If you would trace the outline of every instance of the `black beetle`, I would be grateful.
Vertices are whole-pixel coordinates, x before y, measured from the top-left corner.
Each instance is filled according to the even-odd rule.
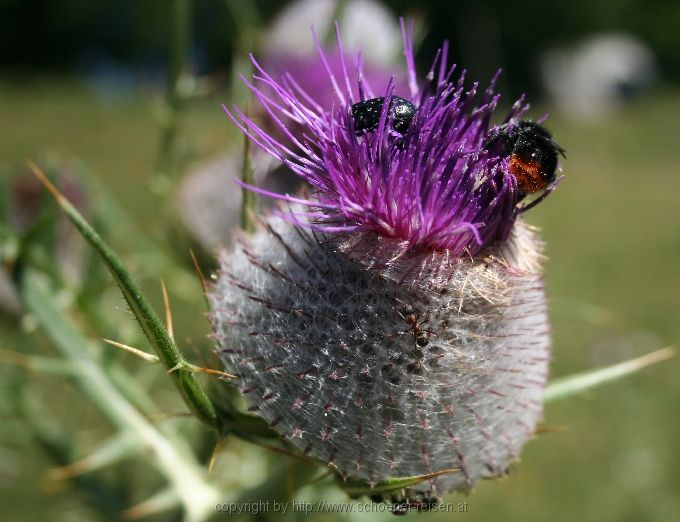
[[[365,133],[374,131],[378,128],[384,103],[385,97],[379,97],[359,102],[352,105],[351,109],[354,122],[354,130],[357,135],[361,135]],[[388,113],[388,120],[392,120],[393,129],[402,135],[406,133],[417,111],[416,107],[412,103],[405,99],[398,96],[391,96],[390,106]]]

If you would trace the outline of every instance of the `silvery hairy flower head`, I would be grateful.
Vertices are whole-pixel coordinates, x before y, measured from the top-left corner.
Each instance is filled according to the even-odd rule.
[[[221,256],[221,269],[211,291],[212,319],[220,354],[229,370],[240,377],[239,388],[250,408],[297,449],[334,467],[343,476],[373,485],[395,477],[429,476],[405,492],[410,499],[470,488],[479,479],[504,475],[533,433],[542,413],[542,395],[548,372],[550,340],[541,270],[541,244],[537,232],[522,222],[520,215],[554,189],[559,148],[541,125],[520,118],[527,107],[519,100],[499,125],[490,124],[499,98],[492,85],[478,94],[477,84],[466,88],[464,76],[447,64],[447,45],[442,46],[424,80],[416,77],[412,31],[402,24],[409,91],[396,93],[393,83],[369,86],[362,74],[361,58],[343,63],[341,75],[326,73],[336,102],[325,110],[288,75],[277,81],[253,60],[256,72],[249,87],[286,139],[275,138],[237,108],[226,112],[248,137],[304,180],[308,188],[295,197],[249,188],[281,201],[280,209],[264,218],[258,231]]]

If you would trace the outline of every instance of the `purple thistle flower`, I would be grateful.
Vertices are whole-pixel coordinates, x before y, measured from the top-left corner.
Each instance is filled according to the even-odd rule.
[[[187,173],[179,187],[177,195],[177,206],[184,223],[194,238],[208,250],[230,243],[233,229],[238,222],[241,202],[241,190],[236,190],[223,194],[222,188],[241,176],[242,156],[242,146],[194,167]],[[277,79],[287,74],[296,79],[301,87],[323,110],[331,110],[335,101],[335,96],[329,86],[326,63],[336,76],[341,74],[344,61],[350,59],[346,53],[342,59],[336,51],[324,52],[325,63],[316,55],[309,56],[280,52],[265,55],[263,59],[264,67]],[[267,190],[280,192],[298,190],[302,180],[286,168],[276,168],[279,164],[268,154],[258,149],[253,151],[253,160],[257,186]],[[366,61],[363,70],[367,82],[373,85],[386,85],[391,76],[384,64]],[[276,139],[287,139],[266,112],[254,107],[255,116],[260,118],[261,126]],[[402,78],[394,78],[399,93],[408,87],[404,74]],[[272,89],[266,89],[267,96],[276,96]],[[264,202],[267,207],[276,200],[270,199]]]
[[[354,67],[359,80],[355,90],[350,84],[350,63],[342,63],[343,76],[328,73],[337,100],[330,110],[321,108],[289,74],[278,83],[255,63],[259,85],[250,87],[290,145],[263,130],[237,108],[229,115],[253,141],[295,172],[311,186],[307,194],[297,197],[250,188],[288,203],[288,209],[266,217],[260,230],[220,256],[221,269],[210,293],[214,335],[227,368],[241,378],[238,387],[250,407],[295,448],[334,467],[343,476],[362,480],[371,485],[396,477],[438,474],[406,490],[405,496],[416,501],[453,490],[467,490],[479,479],[504,475],[540,421],[550,352],[549,328],[541,273],[542,245],[537,234],[518,219],[521,212],[544,197],[557,184],[553,181],[535,201],[522,205],[526,186],[519,175],[534,176],[537,163],[526,152],[525,131],[534,129],[516,120],[527,109],[521,100],[514,105],[503,126],[490,129],[490,118],[499,98],[489,86],[477,107],[473,106],[476,86],[466,92],[462,78],[452,82],[454,68],[447,66],[447,46],[439,52],[422,88],[416,84],[412,32],[403,28],[410,95],[394,90],[393,82],[375,92],[362,78],[360,57]],[[396,130],[391,103],[382,103],[376,127],[357,135],[351,106],[377,95],[404,97],[418,109],[404,133]],[[504,138],[512,137],[511,155]],[[560,150],[547,135],[545,143]]]
[[[292,75],[284,74],[278,82],[253,59],[259,84],[247,84],[278,128],[276,134],[288,137],[290,146],[261,128],[237,108],[228,114],[253,141],[292,170],[312,187],[312,194],[305,200],[250,187],[261,194],[310,207],[296,222],[313,222],[314,229],[327,232],[374,232],[378,235],[403,241],[406,249],[447,250],[453,256],[474,255],[486,247],[507,238],[517,217],[526,208],[518,204],[524,196],[508,166],[508,158],[490,153],[481,146],[488,135],[491,117],[499,99],[493,92],[496,77],[484,92],[479,105],[475,106],[478,83],[467,91],[464,85],[465,73],[453,82],[455,66],[448,67],[446,43],[438,53],[422,87],[417,87],[412,32],[406,32],[402,22],[410,94],[396,92],[392,81],[382,90],[373,90],[364,77],[360,55],[355,64],[344,60],[339,33],[338,44],[342,75],[335,74],[320,45],[319,52],[336,97],[334,107],[327,109],[309,96]],[[390,129],[388,104],[384,104],[377,130],[356,136],[351,107],[354,103],[382,95],[389,100],[394,94],[406,98],[419,109],[404,136]],[[519,99],[503,122],[514,120],[529,108]],[[292,123],[303,127],[302,133],[293,133]],[[349,78],[358,78],[355,86]],[[553,189],[550,185],[543,197]]]

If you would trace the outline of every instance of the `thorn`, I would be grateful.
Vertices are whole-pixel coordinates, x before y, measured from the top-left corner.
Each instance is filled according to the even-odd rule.
[[[159,357],[139,349],[105,338],[101,340],[108,344],[126,351],[148,362],[155,363],[159,363],[160,361]]]
[[[28,167],[39,180],[51,194],[60,206],[64,207],[69,204],[66,199],[38,166],[35,162],[28,158],[27,163]]]
[[[182,368],[187,369],[193,372],[200,373],[204,373],[230,379],[237,379],[238,376],[219,370],[215,369],[201,367],[193,364],[186,361],[180,361],[166,372],[168,374],[172,373]]]
[[[175,341],[173,323],[172,317],[167,290],[163,280],[161,279],[160,281],[162,293],[165,312],[166,326],[169,335],[173,342]]]
[[[548,384],[544,394],[544,403],[571,396],[588,390],[605,383],[627,376],[653,364],[669,359],[675,355],[675,349],[672,345],[633,359],[627,360],[614,365],[556,379]]]
[[[222,437],[217,440],[213,448],[211,456],[209,461],[207,470],[208,474],[210,474],[216,462],[218,457],[222,450],[226,441],[226,437]]]
[[[96,471],[130,456],[138,447],[138,441],[127,433],[123,432],[114,436],[103,444],[90,454],[78,460],[66,465],[48,470],[46,475],[48,479],[56,481],[68,480],[80,475]]]
[[[193,364],[189,364],[189,369],[195,372],[200,373],[204,373],[230,379],[237,379],[238,376],[220,370],[209,368],[201,367]]]
[[[204,275],[201,269],[195,254],[192,249],[189,250],[195,270],[199,278],[204,298],[207,308],[210,308],[210,303],[208,298],[208,294],[207,287]]]
[[[160,412],[158,413],[151,413],[146,415],[146,418],[151,422],[156,423],[161,422],[167,419],[182,417],[193,417],[194,415],[189,412],[176,412],[172,413],[164,412]]]
[[[422,475],[421,474],[422,481],[427,480],[438,477],[444,475],[456,473],[463,471],[461,468],[449,468],[441,470]]]
[[[267,444],[263,442],[258,441],[254,443],[263,448],[282,455],[304,462],[317,462],[317,461],[309,457],[302,456],[294,453],[288,450]]]
[[[305,484],[306,485],[311,485],[316,484],[333,475],[334,473],[335,472],[331,469],[329,469],[320,474],[319,476],[312,479]]]
[[[168,370],[167,371],[166,373],[169,374],[174,372],[184,367],[186,363],[184,361],[180,361],[174,366]]]
[[[171,509],[180,504],[180,499],[173,490],[168,489],[161,491],[150,498],[135,505],[125,510],[121,514],[123,520],[136,520],[154,514],[162,513]]]
[[[675,355],[675,346],[669,346],[649,353],[629,361],[629,365],[634,369],[641,369],[647,366],[669,359]]]

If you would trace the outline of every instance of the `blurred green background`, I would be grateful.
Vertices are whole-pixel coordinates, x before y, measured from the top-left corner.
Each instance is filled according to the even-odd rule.
[[[680,328],[680,4],[671,1],[523,2],[384,2],[392,16],[414,15],[419,35],[419,68],[426,69],[439,41],[449,37],[454,58],[470,69],[470,77],[485,82],[500,65],[506,70],[501,85],[506,103],[525,91],[530,94],[533,118],[550,112],[549,128],[567,151],[562,185],[549,200],[530,213],[527,220],[542,228],[548,249],[547,278],[554,335],[553,377],[614,363],[679,341]],[[158,171],[168,58],[173,31],[170,2],[101,1],[24,2],[0,1],[0,172],[4,201],[17,177],[26,176],[25,158],[35,158],[74,175],[87,189],[86,210],[161,309],[158,279],[165,278],[173,305],[176,334],[196,361],[206,360],[210,345],[198,278],[172,276],[178,270],[191,275],[188,247],[196,249],[206,271],[214,267],[211,248],[198,245],[186,232],[168,232],[168,220],[179,228],[173,201],[154,180]],[[469,512],[456,514],[461,520],[668,521],[680,514],[680,382],[677,378],[680,362],[675,358],[618,382],[547,407],[545,425],[565,430],[543,434],[527,445],[514,474],[504,480],[480,484],[469,498]],[[191,7],[191,32],[185,78],[199,78],[191,97],[180,104],[176,130],[170,193],[186,169],[226,150],[242,149],[242,140],[219,106],[243,101],[243,90],[233,83],[234,71],[242,69],[247,50],[260,48],[270,26],[288,2],[195,1]],[[59,465],[12,407],[3,404],[0,425],[0,503],[6,520],[118,520],[122,509],[142,500],[159,480],[136,462],[120,463],[99,473],[104,484],[116,484],[126,476],[119,498],[105,515],[83,501],[83,494],[73,482],[52,480],[46,471]],[[571,113],[545,86],[542,63],[547,49],[570,46],[607,31],[626,32],[644,45],[654,59],[654,74],[621,97],[600,114]],[[87,455],[111,430],[82,395],[62,378],[21,369],[2,358],[0,376],[5,384],[0,402],[11,402],[12,383],[19,380],[48,412],[47,419],[69,436],[73,459]],[[143,343],[115,288],[94,259],[86,261],[88,282],[61,294],[91,338],[111,337],[143,347]],[[232,440],[213,473],[223,474],[230,488],[254,486],[279,458]],[[0,310],[0,349],[54,354],[29,316]],[[161,412],[184,411],[168,383],[128,355],[108,354],[149,386]],[[210,442],[190,420],[179,420],[179,430],[199,453],[209,453]],[[377,515],[316,515],[320,519],[369,520]],[[451,514],[411,515],[426,520],[447,520]],[[159,261],[152,249],[161,248],[173,262]],[[325,498],[343,501],[342,493],[329,488]],[[152,241],[136,239],[140,230]]]

